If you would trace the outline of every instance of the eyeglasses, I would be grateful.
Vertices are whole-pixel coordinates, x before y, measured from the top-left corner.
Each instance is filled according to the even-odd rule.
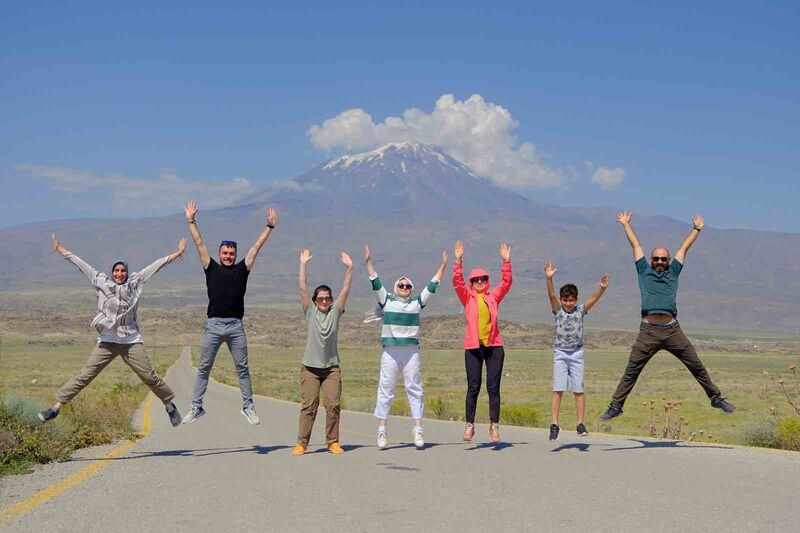
[[[397,287],[399,289],[412,289],[412,285],[410,284],[398,284]]]
[[[486,276],[482,276],[484,277],[478,277],[470,279],[471,283],[487,283],[489,278]]]
[[[220,247],[225,246],[236,248],[238,248],[238,245],[236,241],[226,240],[222,240],[224,241],[221,241]]]
[[[669,262],[670,258],[669,256],[662,257],[660,256],[652,256],[651,259],[654,262]]]
[[[315,301],[324,303],[327,302],[332,302],[333,300],[334,299],[330,296],[325,296],[321,297],[317,297],[315,300]]]

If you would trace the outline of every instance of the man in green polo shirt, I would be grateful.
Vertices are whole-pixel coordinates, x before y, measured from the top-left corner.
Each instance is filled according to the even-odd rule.
[[[731,414],[736,408],[723,398],[720,391],[713,382],[691,343],[682,331],[677,320],[676,296],[679,275],[683,267],[685,255],[697,238],[704,225],[703,217],[699,215],[693,217],[693,228],[680,246],[674,258],[670,258],[669,250],[660,246],[652,251],[649,265],[630,222],[632,213],[624,211],[618,215],[617,220],[623,227],[632,248],[638,274],[638,281],[641,297],[641,311],[642,321],[639,334],[632,348],[626,369],[612,397],[611,403],[600,419],[609,420],[621,415],[624,403],[648,361],[660,350],[665,349],[678,358],[689,370],[710,398],[712,406]]]

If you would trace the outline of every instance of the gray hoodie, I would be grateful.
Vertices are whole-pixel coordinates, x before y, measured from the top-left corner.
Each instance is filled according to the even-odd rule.
[[[158,259],[141,271],[130,274],[124,283],[118,285],[112,277],[96,270],[74,254],[67,253],[65,259],[75,265],[91,282],[97,293],[97,307],[98,313],[93,319],[91,324],[100,334],[100,341],[111,342],[117,342],[121,339],[140,337],[136,314],[139,299],[145,282],[163,267],[170,262],[169,256]],[[132,342],[140,342],[139,338]]]

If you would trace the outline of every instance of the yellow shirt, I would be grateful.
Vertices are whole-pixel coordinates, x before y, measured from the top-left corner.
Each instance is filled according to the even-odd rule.
[[[483,293],[477,293],[478,311],[479,341],[481,346],[488,346],[489,338],[491,328],[490,313],[487,305],[484,299]]]

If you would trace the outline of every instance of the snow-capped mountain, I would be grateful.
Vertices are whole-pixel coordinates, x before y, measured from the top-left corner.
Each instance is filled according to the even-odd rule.
[[[256,203],[274,200],[292,202],[299,192],[308,198],[320,195],[340,204],[344,202],[352,206],[360,213],[379,217],[383,214],[390,217],[403,216],[415,218],[457,220],[467,214],[470,219],[486,220],[497,216],[499,211],[508,219],[528,218],[532,208],[541,210],[551,216],[557,216],[562,210],[554,206],[539,204],[515,192],[499,187],[489,180],[477,176],[466,166],[449,155],[441,147],[417,142],[387,143],[372,151],[333,158],[291,181],[295,186],[284,184],[284,190],[270,191],[258,196]]]

